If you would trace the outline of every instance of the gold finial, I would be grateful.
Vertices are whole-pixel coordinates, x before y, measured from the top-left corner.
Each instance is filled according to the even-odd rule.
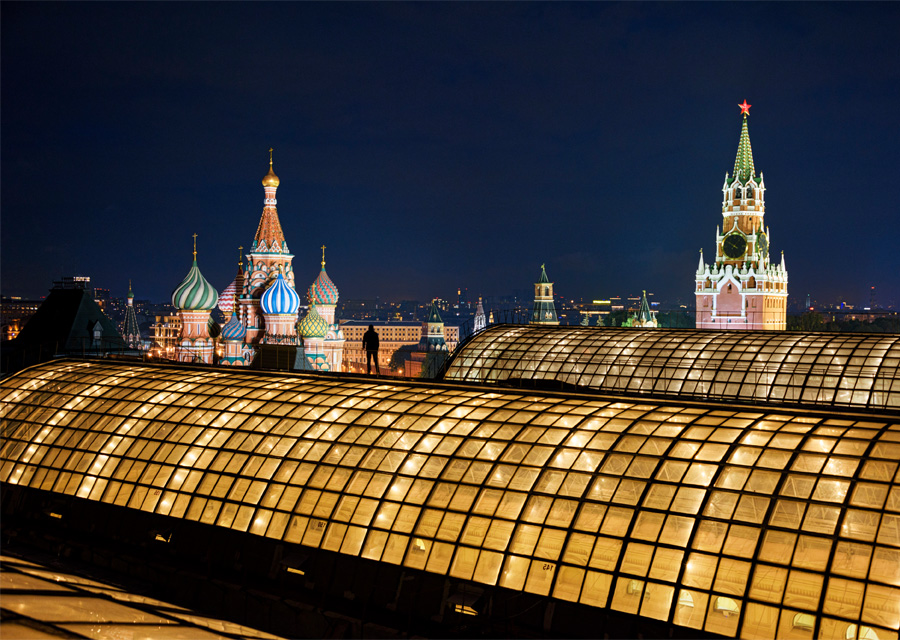
[[[322,252],[322,258],[321,265],[324,270],[325,264],[325,251],[326,247],[324,244],[321,246]]]
[[[280,180],[274,172],[273,167],[273,148],[269,148],[270,158],[270,165],[269,170],[265,177],[263,178],[262,183],[264,187],[278,187],[280,183]]]
[[[238,267],[242,266],[242,253],[243,247],[239,245],[238,252]]]
[[[193,237],[193,257],[195,261],[197,257],[197,240],[198,234],[194,232]]]

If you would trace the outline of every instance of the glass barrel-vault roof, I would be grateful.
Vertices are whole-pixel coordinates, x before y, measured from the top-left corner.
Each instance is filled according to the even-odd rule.
[[[606,393],[634,393],[740,401],[900,410],[900,335],[754,331],[667,330],[583,327],[546,327],[531,325],[495,325],[477,334],[457,351],[444,376],[444,380],[504,384],[513,384],[523,381],[550,381]]]
[[[577,394],[528,393],[446,385],[99,362],[59,361],[28,369],[0,381],[0,481],[226,528],[287,542],[660,620],[691,629],[747,638],[897,639],[900,619],[900,423],[896,418],[798,409],[766,409],[681,402],[644,402]]]

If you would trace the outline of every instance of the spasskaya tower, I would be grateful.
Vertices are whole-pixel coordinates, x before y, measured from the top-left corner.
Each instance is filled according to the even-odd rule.
[[[786,329],[787,274],[783,252],[779,264],[770,263],[770,234],[764,220],[765,210],[765,186],[762,172],[756,176],[748,130],[749,104],[745,101],[740,106],[743,117],[741,134],[732,176],[726,175],[723,187],[722,226],[717,228],[715,261],[709,265],[704,262],[702,248],[697,271],[695,275],[696,327],[712,329],[781,330]]]

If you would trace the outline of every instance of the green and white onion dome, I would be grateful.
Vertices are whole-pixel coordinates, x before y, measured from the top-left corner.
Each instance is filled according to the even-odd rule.
[[[222,339],[230,341],[239,341],[243,340],[246,334],[246,330],[240,321],[236,312],[231,317],[228,323],[222,328],[221,335]]]
[[[202,310],[211,310],[215,307],[218,300],[218,295],[215,288],[204,278],[199,269],[195,257],[192,267],[185,278],[172,294],[172,303],[176,309],[189,311]]]
[[[324,338],[328,329],[328,325],[325,319],[320,316],[316,310],[315,306],[311,306],[309,311],[299,324],[299,332],[303,338]]]
[[[261,306],[265,314],[273,314],[296,315],[299,309],[300,304],[300,300],[299,296],[294,289],[290,286],[281,273],[279,273],[274,283],[266,290],[261,299]]]

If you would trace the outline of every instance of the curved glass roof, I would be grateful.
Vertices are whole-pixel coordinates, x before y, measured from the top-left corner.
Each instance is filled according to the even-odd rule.
[[[523,380],[552,381],[607,393],[642,393],[749,402],[797,403],[812,405],[900,410],[900,336],[893,334],[844,334],[758,331],[660,330],[583,327],[545,327],[534,325],[494,325],[477,334],[457,351],[444,376],[445,380],[503,384]]]
[[[711,406],[687,402],[637,402],[583,395],[498,391],[446,385],[99,362],[60,361],[25,370],[0,382],[3,443],[0,449],[0,481],[237,530],[288,542],[669,622],[688,628],[744,638],[897,639],[900,621],[900,420],[846,413]]]

